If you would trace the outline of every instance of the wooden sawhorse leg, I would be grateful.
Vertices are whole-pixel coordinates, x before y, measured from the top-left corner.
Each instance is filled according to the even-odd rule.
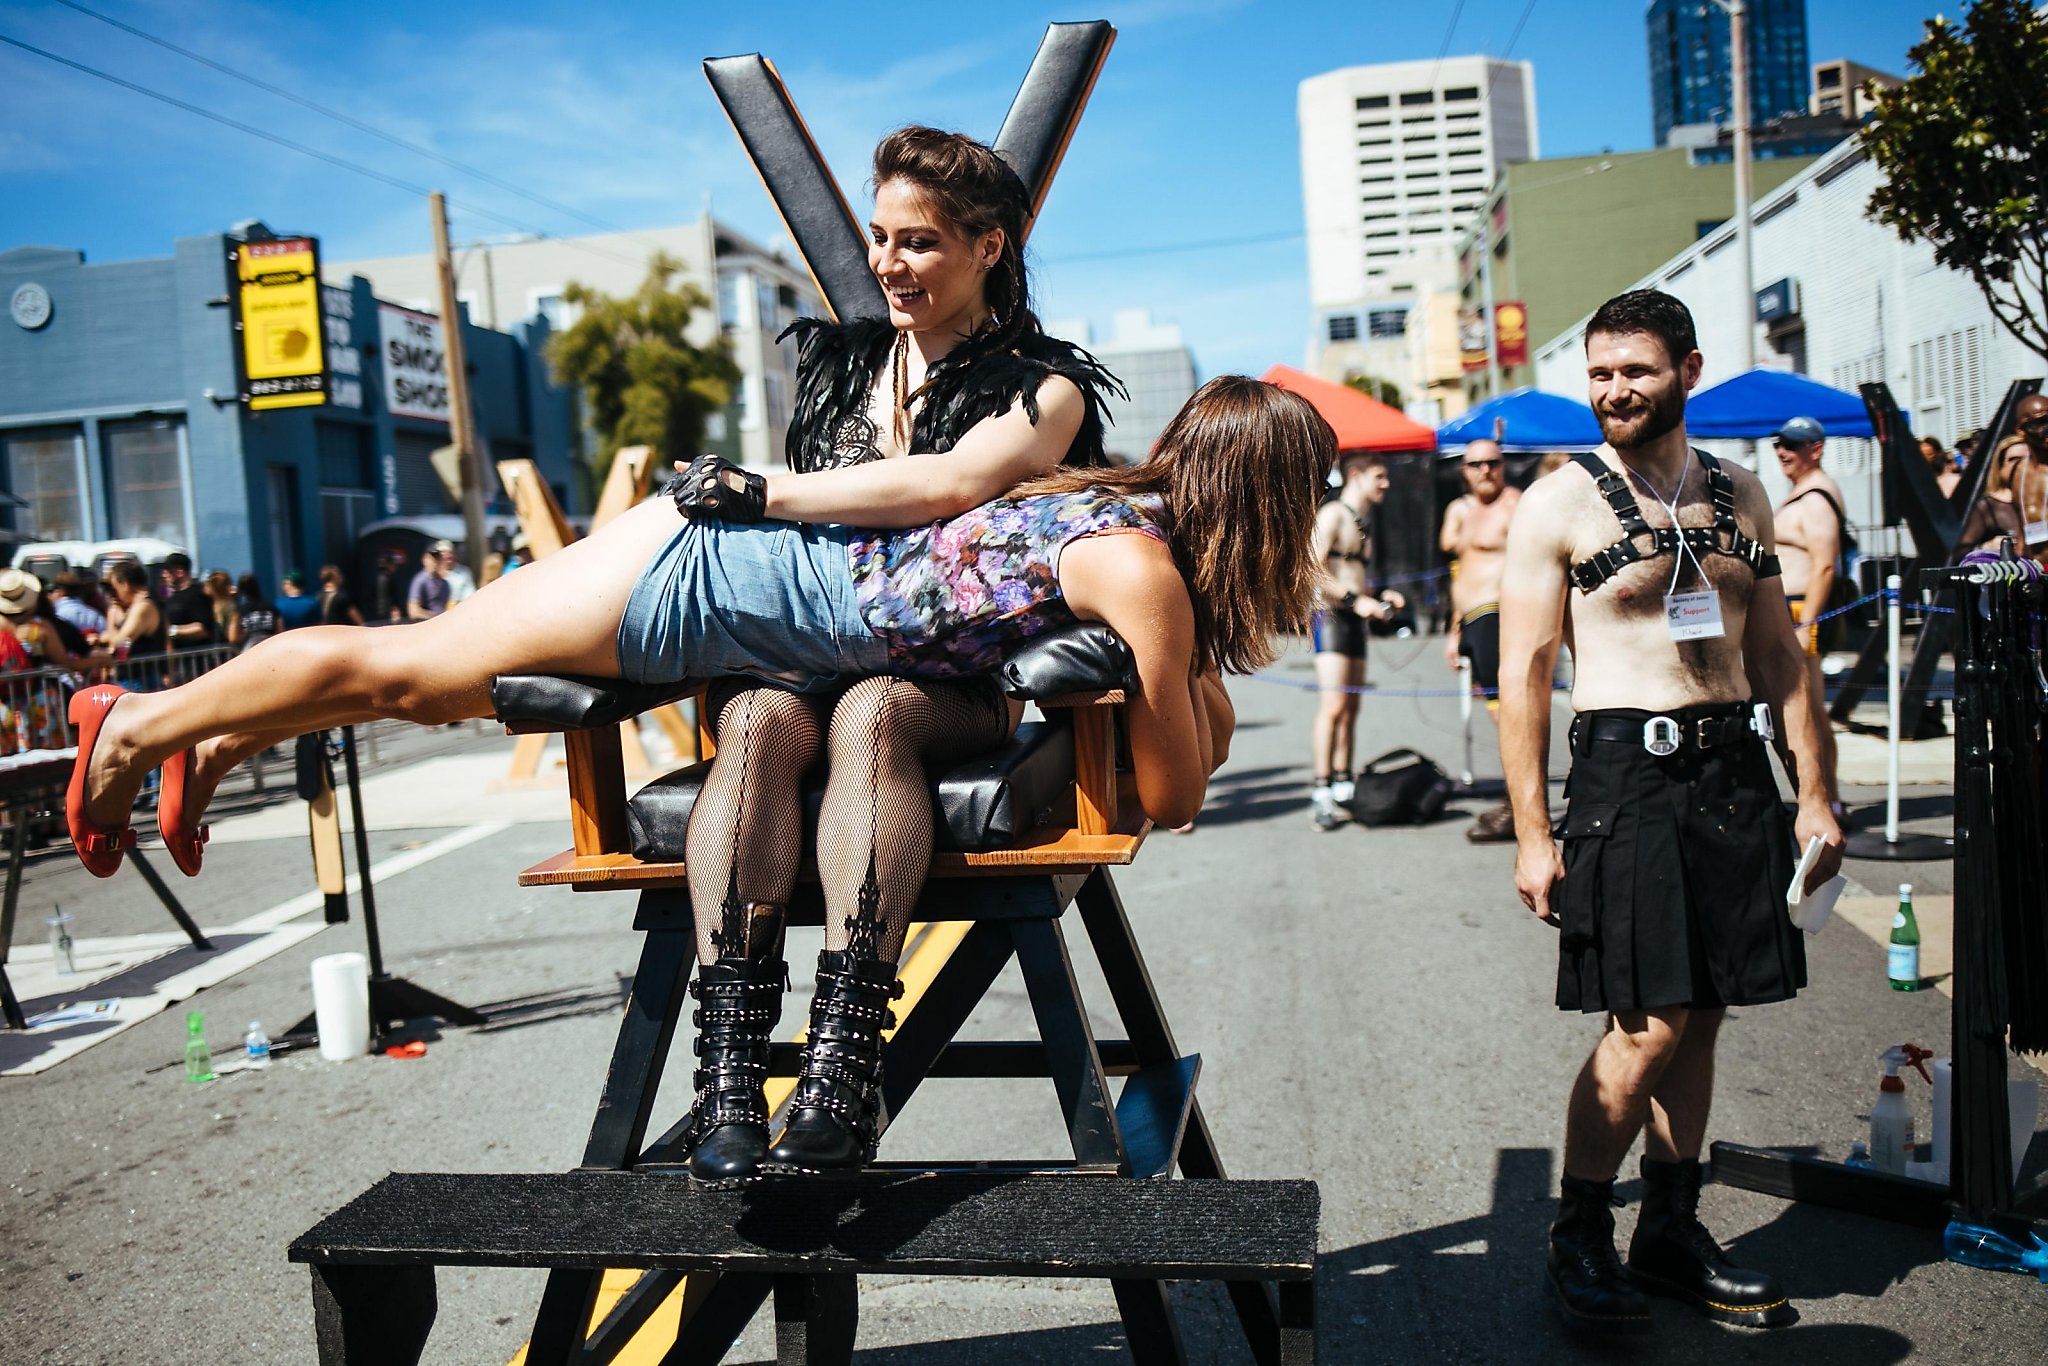
[[[438,1307],[432,1266],[317,1265],[310,1266],[319,1366],[415,1366],[422,1354]]]

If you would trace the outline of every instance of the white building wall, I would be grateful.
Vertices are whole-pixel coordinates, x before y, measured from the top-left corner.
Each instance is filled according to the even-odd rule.
[[[1754,281],[1759,288],[1789,276],[1800,288],[1807,376],[1852,393],[1860,382],[1884,379],[1917,433],[1935,435],[1947,445],[1989,420],[2012,379],[2042,375],[2047,366],[2000,325],[1967,275],[1938,266],[1926,243],[1908,244],[1863,213],[1879,173],[1851,142],[1842,145],[1756,204],[1753,238]],[[1753,319],[1753,305],[1742,299],[1732,225],[1716,231],[1630,288],[1659,288],[1683,300],[1694,314],[1704,361],[1702,390],[1738,372],[1742,327],[1755,327],[1759,362],[1772,363],[1775,348]],[[1852,523],[1876,523],[1880,501],[1874,441],[1830,439],[1826,463],[1843,487]],[[1547,391],[1584,398],[1583,319],[1536,354],[1537,385]],[[1785,491],[1774,461],[1765,458],[1760,472],[1774,499]],[[1748,459],[1747,442],[1701,443],[1725,455]]]

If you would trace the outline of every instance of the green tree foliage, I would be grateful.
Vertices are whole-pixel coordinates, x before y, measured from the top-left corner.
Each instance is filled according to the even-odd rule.
[[[661,470],[674,460],[694,458],[701,444],[706,417],[729,403],[741,374],[723,337],[708,347],[694,346],[685,336],[694,313],[711,305],[708,296],[696,285],[676,281],[682,265],[667,253],[650,257],[648,277],[633,295],[617,299],[578,282],[566,286],[563,301],[582,308],[580,320],[551,340],[548,355],[557,384],[578,385],[584,397],[586,420],[601,442],[592,475],[601,484],[619,447],[642,444],[652,447]]]
[[[2048,187],[2048,24],[2027,0],[1973,0],[1961,26],[1939,17],[1926,23],[1926,38],[1908,54],[1919,71],[1896,89],[1882,92],[1860,139],[1885,177],[1869,200],[1868,213],[1907,241],[1928,241],[1940,263],[1972,277],[1997,319],[2027,347],[2048,359],[2048,316],[2043,309],[2043,289],[2048,283],[2048,237],[2043,236]]]
[[[1402,406],[1403,400],[1400,388],[1391,381],[1358,372],[1350,372],[1344,377],[1343,384],[1371,398],[1397,408]]]

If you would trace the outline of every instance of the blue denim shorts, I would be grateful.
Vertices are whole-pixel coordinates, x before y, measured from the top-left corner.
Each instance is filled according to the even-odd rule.
[[[846,527],[772,521],[749,525],[683,520],[672,540],[649,561],[629,598],[617,635],[621,676],[637,682],[662,683],[743,673],[801,692],[828,691],[840,682],[889,670],[887,646],[867,628],[860,612],[850,570]]]

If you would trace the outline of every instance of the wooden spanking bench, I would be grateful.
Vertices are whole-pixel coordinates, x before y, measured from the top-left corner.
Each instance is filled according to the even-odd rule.
[[[617,724],[698,690],[536,676],[498,678],[492,693],[500,717],[514,733],[563,732],[568,751],[574,846],[520,874],[521,885],[638,891],[643,950],[579,1172],[546,1176],[395,1175],[296,1241],[290,1256],[313,1267],[317,1332],[323,1364],[415,1361],[432,1320],[434,1264],[548,1266],[551,1272],[529,1343],[529,1366],[611,1361],[671,1295],[681,1292],[680,1329],[668,1361],[718,1361],[772,1293],[781,1362],[849,1362],[861,1274],[1093,1276],[1110,1279],[1136,1361],[1185,1360],[1165,1286],[1170,1279],[1222,1280],[1261,1366],[1313,1361],[1313,1265],[1318,1216],[1313,1182],[1228,1182],[1194,1091],[1201,1060],[1179,1053],[1107,868],[1132,861],[1150,826],[1117,764],[1117,720],[1132,676],[1128,649],[1106,628],[1086,624],[1033,641],[1004,666],[1003,687],[1045,713],[1002,749],[933,776],[939,852],[916,914],[944,955],[923,990],[904,1002],[884,1048],[884,1125],[928,1077],[1051,1078],[1058,1096],[1073,1156],[940,1165],[882,1161],[853,1182],[770,1180],[738,1193],[697,1192],[678,1169],[681,1124],[648,1142],[650,1114],[695,961],[695,934],[680,847],[705,763],[692,764],[627,798]],[[1037,1040],[969,1042],[954,1037],[1014,955],[1039,1028]],[[1081,1001],[1060,921],[1077,907],[1128,1037],[1097,1038]],[[793,897],[791,924],[823,924],[822,895],[808,878]],[[603,1267],[644,1271],[620,1299],[599,1305]],[[800,1047],[774,1045],[770,1077],[797,1076]]]

